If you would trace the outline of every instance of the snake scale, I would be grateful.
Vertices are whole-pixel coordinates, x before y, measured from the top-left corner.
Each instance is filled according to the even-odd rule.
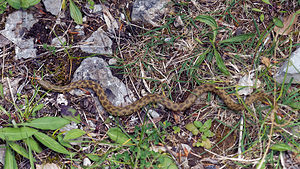
[[[129,115],[139,110],[150,103],[159,103],[163,105],[167,108],[174,111],[183,111],[192,106],[196,99],[202,94],[206,92],[212,92],[216,94],[223,99],[225,103],[230,109],[238,111],[244,110],[246,105],[247,106],[251,104],[256,101],[262,101],[266,100],[273,101],[273,96],[268,95],[262,92],[259,92],[251,95],[244,101],[245,105],[236,103],[236,102],[232,100],[230,96],[223,90],[216,88],[219,86],[212,84],[204,84],[197,87],[193,90],[186,100],[180,103],[176,103],[165,97],[161,95],[157,94],[149,94],[136,101],[129,105],[122,107],[118,107],[113,105],[108,99],[102,87],[97,83],[93,81],[89,80],[82,80],[74,82],[64,86],[58,86],[54,85],[47,81],[42,80],[38,80],[38,82],[42,88],[58,92],[66,92],[78,88],[89,88],[93,90],[96,94],[98,96],[99,100],[106,111],[110,113],[115,116],[124,116]]]

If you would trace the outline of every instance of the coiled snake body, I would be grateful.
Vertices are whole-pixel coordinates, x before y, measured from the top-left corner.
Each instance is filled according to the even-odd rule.
[[[38,80],[38,82],[42,88],[58,92],[64,92],[69,91],[73,89],[80,88],[89,88],[93,90],[96,94],[98,96],[99,100],[104,108],[110,113],[115,116],[124,116],[129,115],[139,110],[150,103],[159,103],[163,105],[169,109],[175,111],[183,111],[191,106],[200,95],[206,92],[212,92],[216,94],[223,99],[225,103],[230,109],[239,111],[244,110],[246,105],[247,106],[258,100],[262,101],[265,100],[273,101],[273,97],[266,94],[262,92],[255,93],[248,97],[245,101],[245,105],[236,103],[236,102],[232,100],[230,96],[223,90],[217,88],[217,85],[211,84],[204,84],[195,88],[184,102],[176,103],[165,97],[161,95],[157,94],[149,94],[136,101],[129,105],[122,107],[118,107],[113,105],[108,99],[102,87],[97,83],[93,81],[89,80],[82,80],[71,83],[65,86],[56,86],[47,81],[42,80]]]

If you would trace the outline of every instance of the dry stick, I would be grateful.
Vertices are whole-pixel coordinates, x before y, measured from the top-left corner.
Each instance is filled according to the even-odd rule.
[[[247,163],[253,162],[251,163],[255,162],[255,163],[259,161],[260,159],[260,158],[249,160],[242,159],[236,158],[231,158],[223,156],[222,156],[211,151],[207,149],[204,150],[218,157],[217,159],[220,160],[228,160],[242,162],[249,162]],[[191,154],[200,158],[202,157],[196,154],[191,152]]]
[[[240,127],[239,137],[238,150],[238,159],[241,159],[242,155],[242,148],[241,150],[242,144],[243,130],[244,119],[242,115],[240,122],[241,120]]]

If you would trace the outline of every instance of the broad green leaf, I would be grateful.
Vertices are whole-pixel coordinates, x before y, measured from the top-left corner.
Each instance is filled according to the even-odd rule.
[[[171,158],[166,155],[162,155],[161,157],[160,155],[159,161],[160,163],[158,165],[159,168],[164,169],[178,169],[177,165],[175,163]]]
[[[194,121],[194,125],[198,128],[202,127],[203,124],[199,121]]]
[[[185,127],[188,131],[192,132],[193,135],[198,135],[199,133],[199,131],[196,126],[192,123],[188,123]]]
[[[30,137],[35,133],[37,132],[37,130],[30,128],[26,127],[16,128],[5,127],[7,128],[0,128],[0,138],[4,140],[11,141],[16,141],[24,139]]]
[[[86,132],[82,130],[78,129],[73,129],[69,131],[68,131],[63,139],[64,141],[68,141],[74,139],[75,139],[82,136],[82,135],[86,134]]]
[[[195,18],[195,19],[208,25],[214,30],[218,28],[218,27],[217,23],[213,17],[206,15],[200,15]]]
[[[86,154],[86,155],[90,160],[95,161],[99,161],[101,158],[100,159],[99,155],[91,154]]]
[[[14,142],[9,141],[8,143],[11,148],[16,152],[26,158],[29,159],[29,155],[26,149],[22,147],[18,144]],[[37,161],[35,159],[32,160]]]
[[[44,130],[55,130],[65,126],[65,125],[70,123],[70,121],[66,119],[58,117],[44,117],[36,119],[35,119],[30,122],[22,123],[21,123],[17,125],[28,126]]]
[[[115,141],[117,143],[124,145],[124,144],[126,145],[130,145],[134,144],[132,142],[128,136],[122,132],[122,130],[116,127],[112,128],[110,128],[107,133],[111,140]]]
[[[66,154],[70,154],[70,152],[69,152],[61,145],[52,138],[45,134],[40,132],[36,132],[34,135],[38,141],[40,141],[42,144],[56,152]]]
[[[28,147],[30,146],[32,150],[36,152],[37,153],[39,153],[43,151],[43,150],[40,146],[38,142],[31,137],[30,137],[26,139],[24,139],[25,143],[29,146]]]
[[[293,103],[289,103],[289,106],[295,109],[300,109],[300,102],[291,102]]]
[[[20,9],[21,7],[21,1],[19,0],[7,0],[8,4],[14,8],[16,9]]]
[[[214,50],[214,54],[216,59],[216,63],[218,67],[221,71],[222,72],[226,75],[230,75],[230,74],[225,65],[222,58],[221,57],[221,56],[217,50],[215,48]]]
[[[283,23],[279,18],[275,17],[273,19],[274,24],[278,27],[282,28],[284,25]]]
[[[292,147],[288,145],[283,143],[278,143],[280,144],[276,144],[271,147],[270,148],[270,149],[278,151],[285,151],[292,150]]]
[[[255,35],[256,34],[251,33],[249,34],[244,34],[233,37],[220,41],[219,40],[219,44],[224,43],[230,43],[241,42],[247,40]]]
[[[263,12],[263,11],[257,8],[252,8],[253,11],[258,12]]]
[[[36,5],[37,4],[41,1],[40,0],[21,0],[22,2],[27,1],[25,2],[29,5],[28,6],[27,8],[24,9],[27,9],[29,7]]]
[[[14,153],[9,146],[6,146],[5,159],[4,169],[16,169],[18,168],[14,154]]]
[[[200,15],[195,18],[195,19],[208,25],[213,29],[213,41],[214,43],[216,38],[218,25],[217,23],[213,17],[206,15]]]
[[[63,140],[63,136],[62,135],[58,135],[57,138],[59,143],[63,146],[69,148],[73,148],[71,144],[70,143]]]
[[[70,14],[71,16],[77,24],[82,24],[83,20],[82,22],[82,15],[79,9],[76,5],[72,0],[68,0],[70,1]]]
[[[44,104],[39,104],[33,108],[32,113],[33,114],[37,111],[41,110],[44,106]]]
[[[210,119],[208,120],[203,124],[199,130],[202,132],[204,132],[210,129],[212,124],[212,120]]]
[[[267,4],[272,5],[269,0],[263,0],[261,1]]]

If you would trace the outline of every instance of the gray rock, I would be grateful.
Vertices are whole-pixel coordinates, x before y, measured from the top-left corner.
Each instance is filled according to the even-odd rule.
[[[92,13],[98,15],[102,15],[102,5],[100,4],[95,4],[92,8],[90,4],[86,3],[85,7],[87,8],[89,13]]]
[[[112,41],[100,27],[99,29],[92,34],[86,41],[82,42],[82,45],[80,45],[81,50],[88,53],[92,53],[107,54],[112,54]]]
[[[67,45],[65,44],[66,42],[66,38],[62,36],[58,36],[60,37],[56,37],[52,39],[51,44],[52,45],[58,47],[60,47],[64,45],[62,44]]]
[[[92,58],[87,58],[83,60],[81,64],[75,72],[72,81],[85,80],[91,80],[95,81],[100,84],[105,91],[105,93],[108,98],[112,103],[113,105],[118,106],[124,106],[129,104],[134,100],[136,99],[132,98],[128,98],[130,97],[132,92],[128,89],[126,87],[124,83],[123,83],[117,78],[113,76],[111,71],[108,67],[108,65],[103,59],[96,57],[90,57]],[[84,93],[80,90],[77,89],[70,92],[72,94],[78,95],[82,95]],[[96,99],[96,103],[97,107],[101,110],[104,110],[101,105],[98,99]]]
[[[62,4],[62,1],[60,0],[43,0],[43,2],[47,11],[56,16],[60,13]]]
[[[84,26],[78,25],[75,26],[75,31],[79,33],[78,34],[77,36],[84,36],[85,35],[84,30]]]
[[[158,26],[160,25],[159,22],[164,14],[169,10],[166,6],[168,2],[171,2],[171,0],[136,0],[133,5],[133,8],[131,16],[132,20],[136,22],[138,21],[147,22],[153,25],[154,26]]]
[[[11,42],[9,40],[2,35],[0,33],[0,48],[4,47],[4,46],[9,44]]]
[[[23,39],[23,37],[26,31],[30,30],[30,29],[38,20],[34,18],[32,14],[29,14],[25,11],[23,11],[19,10],[12,13],[7,17],[7,20],[5,25],[5,29],[0,31],[1,34],[16,45],[15,49],[16,53],[15,59],[25,58],[34,58],[36,55],[36,49],[34,49],[34,47],[33,38],[27,39]]]
[[[289,83],[292,78],[294,78],[293,82],[291,83],[300,83],[300,48],[298,48],[291,54],[290,59],[283,64],[279,69],[278,71],[274,76],[274,77],[278,83],[283,83],[283,80],[285,82],[284,83]],[[285,81],[284,80],[285,75],[285,74],[287,75]]]

